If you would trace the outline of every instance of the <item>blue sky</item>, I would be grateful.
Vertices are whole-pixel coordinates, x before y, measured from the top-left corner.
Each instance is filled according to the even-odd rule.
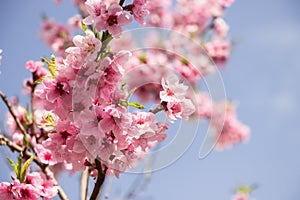
[[[223,152],[213,152],[203,160],[198,160],[198,155],[205,129],[202,125],[199,134],[192,145],[180,159],[170,166],[154,173],[150,183],[139,199],[192,199],[224,200],[229,199],[236,185],[240,183],[247,184],[257,183],[259,187],[252,195],[258,200],[270,199],[275,200],[298,200],[300,195],[299,189],[300,181],[300,162],[299,153],[300,147],[299,108],[298,103],[300,99],[299,81],[300,67],[300,16],[299,12],[300,4],[298,0],[258,0],[246,1],[238,0],[226,13],[226,18],[231,28],[230,33],[236,44],[228,65],[222,73],[227,94],[230,98],[238,101],[239,106],[238,110],[239,118],[251,127],[252,136],[248,143]],[[34,0],[20,1],[12,0],[0,2],[0,22],[1,26],[0,41],[0,46],[3,50],[3,61],[0,67],[0,89],[9,96],[16,95],[21,91],[23,78],[31,76],[24,68],[24,63],[30,59],[39,60],[42,55],[49,55],[50,51],[38,38],[38,29],[41,23],[40,18],[42,11],[64,23],[70,15],[76,13],[75,7],[67,0],[63,0],[63,4],[57,8],[51,0],[38,1]],[[112,185],[112,197],[124,191],[136,176],[123,174],[119,180],[114,179]],[[72,199],[78,199],[78,191],[77,174],[72,180],[65,174],[60,181]],[[4,159],[0,159],[1,168],[0,180],[9,180],[8,174],[10,170],[7,166]],[[5,109],[2,102],[0,108],[1,113],[0,118],[3,122]],[[10,153],[1,147],[2,158]]]

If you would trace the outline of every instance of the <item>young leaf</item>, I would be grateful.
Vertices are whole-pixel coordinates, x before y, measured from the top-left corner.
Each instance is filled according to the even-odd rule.
[[[28,168],[34,159],[35,156],[33,155],[27,160],[26,161],[23,166],[20,173],[20,180],[19,178],[20,182],[23,182],[25,178],[27,168]]]
[[[54,54],[51,54],[50,59],[50,63],[48,67],[49,70],[53,78],[55,75],[56,69],[56,65],[55,58]]]
[[[87,29],[87,26],[82,22],[81,21],[81,25],[84,32],[85,33]]]
[[[136,107],[134,108],[141,109],[145,109],[143,108],[145,107],[140,104],[136,102],[130,102],[129,101],[128,106]]]
[[[17,163],[16,166],[16,175],[19,180],[20,180],[20,174],[22,167],[22,162],[23,154],[22,151],[18,157]]]
[[[52,53],[50,56],[50,63],[43,55],[42,60],[42,62],[45,62],[47,66],[49,71],[50,71],[51,77],[54,78],[56,70],[56,66],[55,57]]]
[[[14,162],[9,158],[7,158],[7,159],[9,163],[13,168],[16,173],[17,168],[16,170],[16,166]]]

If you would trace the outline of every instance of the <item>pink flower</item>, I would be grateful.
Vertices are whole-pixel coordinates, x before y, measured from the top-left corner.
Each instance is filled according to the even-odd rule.
[[[37,153],[38,157],[41,162],[45,164],[49,164],[50,166],[56,164],[57,162],[55,158],[53,156],[50,150],[49,150],[45,148],[40,144],[37,144],[35,148],[35,150]]]
[[[36,62],[32,60],[28,60],[30,61],[27,61],[25,65],[28,70],[29,70],[37,76],[36,79],[37,80],[42,77],[46,75],[47,74],[48,74],[47,70],[43,67],[44,65],[44,63],[40,61],[36,61]]]
[[[26,184],[29,184],[35,187],[36,190],[38,191],[39,195],[43,197],[43,199],[50,199],[54,197],[57,193],[57,190],[50,178],[48,181],[46,177],[43,173],[39,172],[31,172],[33,173],[28,173],[26,176]]]
[[[178,101],[176,102],[183,100],[185,97],[186,92],[188,88],[188,87],[181,83],[180,83],[178,78],[176,75],[172,74],[173,75],[169,75],[166,79],[162,78],[161,82],[162,88],[163,86],[163,91],[160,92],[160,96],[161,102],[171,102]]]
[[[238,192],[238,193],[234,195],[231,199],[232,200],[251,200],[249,196],[249,194],[240,192]]]
[[[212,100],[211,99],[209,95],[205,93],[199,93],[198,95],[197,93],[196,99],[198,106],[198,113],[197,113],[200,119],[206,118],[210,118],[212,114],[213,106]]]
[[[99,31],[104,30],[108,30],[110,34],[112,34],[113,37],[119,37],[120,33],[121,35],[122,30],[121,26],[124,26],[129,24],[132,20],[130,14],[124,12],[122,7],[117,3],[114,3],[110,5],[108,9],[108,12],[102,15],[101,14],[101,19],[96,21],[96,27],[98,30]]]
[[[16,199],[29,200],[37,200],[41,197],[40,196],[39,192],[37,188],[30,184],[24,184],[22,183],[16,187],[16,191],[17,190],[19,194],[19,198]]]
[[[168,102],[166,107],[167,111],[166,112],[168,118],[172,123],[178,118],[182,118],[187,120],[191,114],[195,112],[195,107],[190,99],[184,99],[183,101],[179,102]]]
[[[227,24],[222,18],[219,17],[215,19],[214,22],[214,27],[215,33],[218,34],[216,35],[220,37],[224,37],[226,36],[229,29],[229,26]]]
[[[82,28],[81,23],[82,19],[81,15],[77,14],[72,17],[68,19],[68,24],[74,29],[82,30]]]
[[[13,189],[12,184],[5,182],[1,182],[0,185],[0,199],[5,199],[9,200],[10,199],[15,199],[13,198],[17,195],[15,190]]]
[[[147,6],[146,3],[147,5],[147,0],[134,0],[133,5],[132,12],[134,16],[134,18],[139,24],[144,26],[146,23],[144,19],[144,18],[150,14],[150,13],[146,6]]]
[[[88,0],[85,2],[85,6],[88,13],[89,14],[83,21],[86,25],[90,25],[96,22],[97,21],[101,20],[101,16],[105,13],[106,9],[106,6],[103,0]]]
[[[238,121],[235,110],[235,108],[231,103],[227,102],[220,102],[216,104],[215,103],[214,108],[211,124],[213,129],[214,129],[213,135],[217,141],[216,146],[216,150],[223,150],[227,148],[231,148],[231,147],[240,143],[248,140],[250,136],[250,131],[249,127]],[[225,103],[225,110],[223,109],[224,105]]]
[[[80,54],[87,55],[89,61],[95,60],[97,56],[97,54],[101,48],[101,41],[97,38],[95,37],[94,33],[90,30],[86,30],[85,35],[86,36],[76,35],[73,39],[73,43],[74,43],[76,47],[68,47],[70,48],[65,51],[68,53],[76,53],[80,52]]]
[[[218,66],[223,66],[229,57],[231,50],[231,43],[229,40],[220,38],[215,38],[205,44],[205,47],[208,53],[208,54],[214,61]]]

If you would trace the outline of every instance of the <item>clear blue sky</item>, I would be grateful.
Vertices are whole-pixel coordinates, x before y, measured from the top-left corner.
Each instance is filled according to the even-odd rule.
[[[296,0],[269,0],[261,1],[257,0],[247,1],[238,0],[226,13],[226,18],[231,27],[230,32],[231,37],[237,42],[227,68],[222,73],[227,93],[230,98],[238,100],[239,104],[238,112],[240,119],[251,127],[252,132],[251,139],[247,144],[238,146],[233,149],[220,153],[214,152],[202,161],[197,158],[204,132],[199,131],[199,135],[186,153],[176,162],[167,168],[154,173],[150,183],[139,199],[184,199],[229,200],[233,190],[238,183],[250,184],[256,183],[260,186],[252,195],[258,200],[298,200],[300,196],[300,160],[299,156],[300,148],[299,106],[300,96],[299,80],[300,68],[300,2]],[[24,68],[24,63],[30,59],[39,60],[42,55],[49,55],[50,51],[38,38],[38,29],[41,23],[40,18],[42,11],[62,22],[66,22],[67,18],[77,12],[70,0],[63,0],[63,4],[57,8],[52,0],[32,0],[22,1],[12,0],[0,2],[0,22],[1,26],[0,39],[0,46],[3,50],[3,62],[0,68],[0,89],[9,96],[16,95],[21,91],[23,79],[31,75]],[[72,199],[79,199],[78,184],[77,178],[71,179],[65,174],[60,181]],[[120,180],[113,180],[111,195],[117,197],[135,177],[131,175],[122,175]],[[9,169],[4,158],[9,153],[5,148],[1,148],[2,155],[0,161],[1,168],[0,180],[9,180]],[[3,122],[5,109],[1,102],[0,107],[0,118]]]

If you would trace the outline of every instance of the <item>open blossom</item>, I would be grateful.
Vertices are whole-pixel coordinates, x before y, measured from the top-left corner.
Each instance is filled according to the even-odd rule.
[[[187,120],[191,114],[193,114],[195,111],[195,107],[190,99],[184,99],[183,101],[179,102],[168,102],[166,107],[167,109],[166,113],[168,118],[171,122],[173,122],[178,118],[182,118]]]
[[[188,87],[184,85],[185,84],[179,82],[179,80],[177,76],[173,74],[174,75],[170,75],[165,79],[166,78],[162,78],[161,84],[163,88],[163,91],[160,92],[160,98],[162,102],[177,102],[182,100],[185,99],[186,92],[188,88]]]
[[[26,62],[25,67],[37,76],[36,79],[38,79],[46,75],[47,73],[48,75],[48,71],[44,68],[44,63],[40,61],[36,61],[30,60]]]
[[[134,16],[134,18],[140,25],[144,25],[146,24],[145,19],[145,17],[149,15],[150,13],[148,9],[147,8],[146,3],[147,5],[147,0],[134,0],[133,5],[132,12]]]
[[[101,20],[101,15],[103,15],[104,14],[106,10],[106,6],[103,0],[87,0],[85,3],[86,9],[89,15],[83,20],[83,23],[87,24],[85,25],[90,25],[100,20]]]
[[[57,162],[53,156],[51,151],[48,149],[44,148],[41,144],[37,144],[35,148],[35,150],[37,154],[40,161],[45,164],[49,164],[50,166],[56,164],[56,162]]]
[[[230,148],[235,145],[248,140],[250,135],[250,131],[249,127],[238,121],[235,110],[235,108],[231,103],[222,101],[222,102],[217,103],[214,105],[211,124],[214,131],[213,135],[217,141],[216,145],[216,149],[218,150],[222,150],[228,148]],[[225,105],[225,109],[224,111],[224,107]]]
[[[101,15],[101,20],[98,20],[96,23],[96,27],[98,31],[104,30],[108,30],[109,33],[112,34],[113,37],[117,37],[121,34],[122,30],[122,28],[120,27],[127,25],[131,23],[132,19],[130,15],[122,10],[124,9],[117,3],[114,3],[109,6],[107,13]]]
[[[226,36],[229,29],[229,27],[226,22],[221,18],[219,17],[215,19],[214,22],[214,27],[215,33],[218,34],[216,35],[220,37],[224,37]]]
[[[85,35],[86,36],[77,35],[73,38],[73,42],[75,45],[75,47],[70,47],[65,51],[68,53],[79,53],[83,55],[88,55],[88,60],[95,60],[97,56],[97,54],[101,48],[101,41],[97,38],[95,37],[94,33],[90,30],[86,30]]]
[[[222,66],[226,62],[229,57],[231,50],[231,43],[229,40],[220,38],[218,37],[219,38],[215,38],[205,44],[205,47],[209,56],[211,57],[218,66]]]
[[[57,189],[56,188],[51,180],[47,180],[46,176],[41,172],[35,172],[31,173],[27,173],[26,176],[25,181],[21,183],[18,179],[13,179],[15,180],[11,183],[4,182],[0,183],[0,199],[6,199],[27,200],[37,200],[41,198],[46,199],[50,199],[54,197],[57,193]]]
[[[59,24],[52,20],[44,20],[41,29],[40,34],[42,39],[46,44],[50,46],[52,50],[53,50],[61,55],[65,54],[65,48],[67,48],[71,43],[71,36],[69,28],[60,24]]]
[[[76,29],[81,30],[82,28],[81,23],[82,19],[81,15],[77,14],[72,17],[68,19],[68,23],[72,28],[76,30]]]
[[[13,185],[7,182],[1,182],[0,185],[0,199],[14,199],[15,196],[17,196],[17,192],[13,187]]]
[[[166,79],[162,78],[162,83],[163,91],[160,92],[160,97],[168,118],[171,122],[173,122],[178,118],[188,119],[191,114],[195,112],[195,107],[191,100],[186,98],[187,92],[188,87],[183,84],[184,83],[180,83],[178,77],[175,75],[169,75]]]

